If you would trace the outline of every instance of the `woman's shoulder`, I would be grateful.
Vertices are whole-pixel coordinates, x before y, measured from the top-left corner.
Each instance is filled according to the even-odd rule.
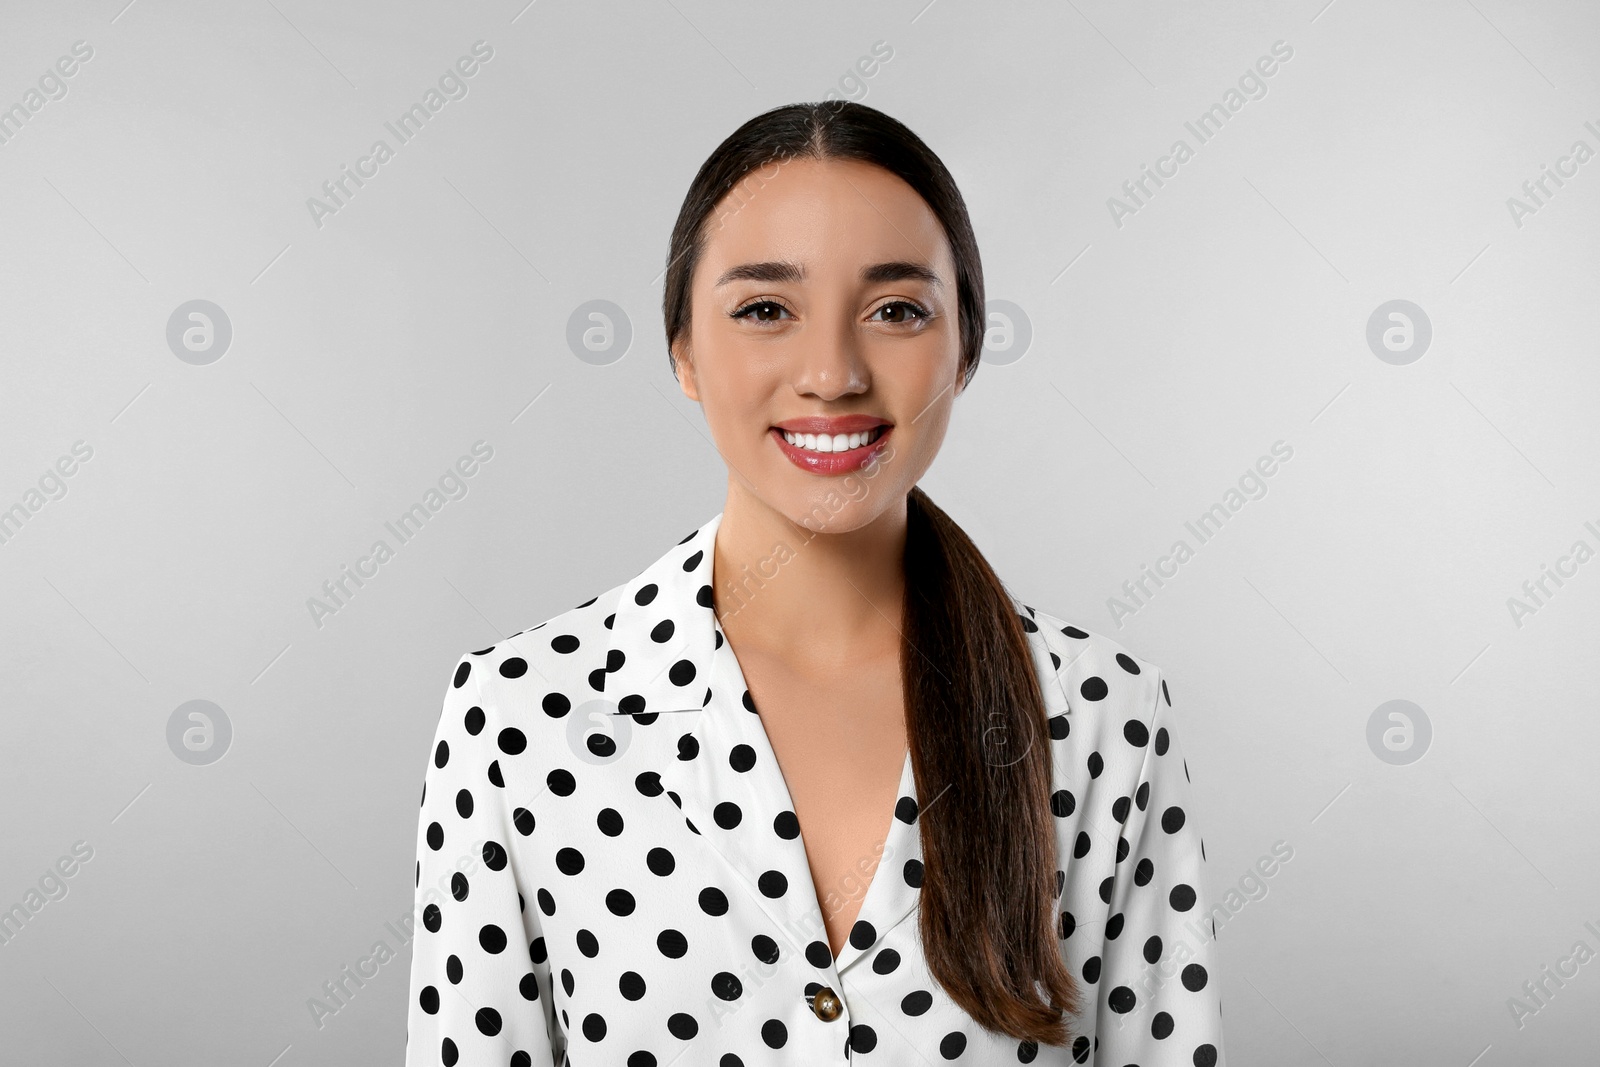
[[[1041,663],[1041,674],[1047,673],[1059,685],[1069,713],[1075,716],[1093,716],[1116,720],[1110,724],[1120,729],[1129,717],[1148,723],[1154,716],[1158,699],[1170,705],[1164,673],[1158,665],[1133,653],[1119,641],[1013,598],[1036,657],[1049,661],[1047,666]]]
[[[488,697],[507,691],[506,682],[518,682],[515,690],[524,691],[530,682],[541,691],[541,699],[548,704],[581,699],[585,691],[603,692],[608,655],[612,647],[612,625],[619,602],[629,583],[623,582],[578,605],[504,637],[485,647],[461,654],[457,662],[469,664],[481,692]]]

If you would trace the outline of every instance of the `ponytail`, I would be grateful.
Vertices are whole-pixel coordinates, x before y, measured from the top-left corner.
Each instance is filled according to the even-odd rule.
[[[1071,1037],[1062,1014],[1079,1010],[1077,986],[1063,960],[1056,936],[1056,833],[1049,804],[1052,783],[1046,712],[1020,617],[999,578],[964,531],[915,486],[908,495],[905,570],[906,603],[901,659],[909,745],[918,796],[924,799],[919,821],[925,868],[919,908],[923,951],[931,972],[954,1001],[984,1028],[1044,1044],[1065,1045]]]

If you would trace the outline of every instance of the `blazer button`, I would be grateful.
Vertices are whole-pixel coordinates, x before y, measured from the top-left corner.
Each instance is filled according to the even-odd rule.
[[[824,986],[813,995],[811,1003],[812,1009],[819,1019],[826,1021],[832,1021],[838,1018],[842,1012],[842,1004],[836,993],[830,987]]]

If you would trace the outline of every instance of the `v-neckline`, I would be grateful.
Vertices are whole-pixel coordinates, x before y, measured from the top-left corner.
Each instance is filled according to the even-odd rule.
[[[744,722],[744,742],[757,751],[756,767],[751,773],[761,773],[760,782],[771,795],[776,810],[793,815],[794,837],[781,843],[797,856],[807,905],[804,910],[817,940],[827,947],[834,966],[842,972],[874,944],[877,935],[899,922],[916,902],[921,879],[920,831],[916,821],[918,802],[908,737],[892,804],[885,816],[887,826],[882,839],[883,847],[849,931],[836,954],[832,948],[817,886],[811,872],[810,858],[795,810],[793,797],[730,640],[713,615],[716,638],[711,683],[714,695],[720,689],[727,707],[738,701],[754,722]],[[893,861],[900,861],[901,869],[892,873],[893,883],[885,879]],[[705,710],[711,712],[718,701],[715,695]]]

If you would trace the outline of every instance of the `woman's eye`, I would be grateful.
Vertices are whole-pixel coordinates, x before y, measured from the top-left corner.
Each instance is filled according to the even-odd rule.
[[[894,301],[879,308],[875,314],[889,313],[889,317],[879,321],[897,324],[911,321],[928,319],[929,314],[926,310],[915,304],[908,301]]]
[[[756,321],[766,322],[777,321],[777,315],[786,311],[781,305],[769,300],[762,300],[753,302],[733,313],[732,317],[737,318],[754,317]]]

